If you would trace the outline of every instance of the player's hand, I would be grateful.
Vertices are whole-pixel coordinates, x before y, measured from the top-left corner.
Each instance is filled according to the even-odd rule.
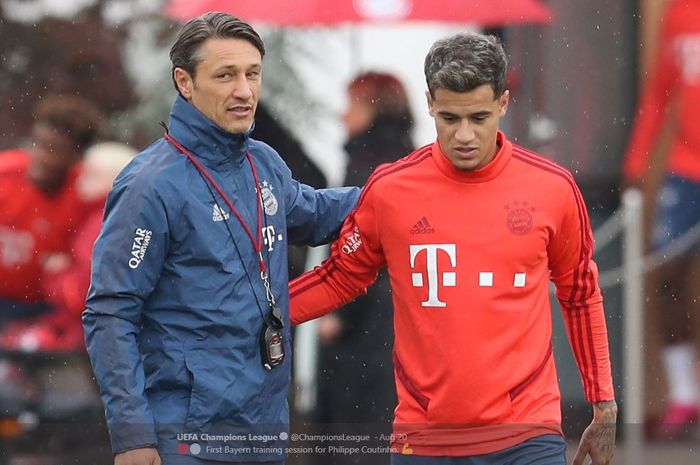
[[[343,332],[343,321],[336,315],[332,314],[328,314],[318,320],[318,334],[320,343],[325,346],[333,345],[340,340]]]
[[[617,405],[615,401],[609,401],[594,403],[594,419],[584,432],[581,438],[577,452],[573,460],[572,465],[583,465],[586,456],[590,456],[591,460],[591,465],[610,465],[614,452],[617,415]]]
[[[161,465],[161,460],[156,449],[151,447],[135,449],[120,453],[115,455],[115,465]]]

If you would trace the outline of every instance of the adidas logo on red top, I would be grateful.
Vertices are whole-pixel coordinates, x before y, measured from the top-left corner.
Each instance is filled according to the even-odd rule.
[[[435,232],[435,230],[430,224],[426,217],[422,217],[411,229],[410,232],[411,235],[420,234],[430,234]]]

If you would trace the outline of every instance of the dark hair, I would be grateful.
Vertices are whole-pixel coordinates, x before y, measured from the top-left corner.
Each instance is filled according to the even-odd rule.
[[[463,33],[442,39],[433,44],[425,58],[424,71],[429,92],[434,98],[436,89],[441,88],[456,92],[467,92],[485,84],[491,84],[497,99],[505,90],[505,85],[507,61],[503,47],[498,38],[494,36],[475,33]]]
[[[77,96],[51,95],[36,103],[33,114],[36,123],[43,124],[60,131],[70,138],[78,151],[82,152],[96,140],[103,120],[103,114],[89,101]]]
[[[171,75],[175,88],[179,92],[174,76],[174,68],[181,68],[188,72],[194,80],[196,67],[201,59],[198,54],[202,44],[209,38],[239,38],[247,41],[256,47],[263,57],[265,53],[264,44],[257,32],[247,23],[227,13],[219,12],[209,12],[187,22],[178,33],[175,42],[170,51],[170,58],[172,65]]]
[[[362,98],[366,99],[373,107],[375,114],[375,119],[380,118],[390,119],[394,121],[401,122],[407,129],[411,129],[413,125],[413,119],[407,94],[405,89],[401,82],[394,76],[388,73],[374,72],[365,72],[355,77],[349,84],[348,89],[351,92],[356,92]]]

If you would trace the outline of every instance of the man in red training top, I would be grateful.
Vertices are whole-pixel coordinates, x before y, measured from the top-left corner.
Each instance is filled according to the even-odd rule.
[[[561,429],[560,396],[552,351],[552,334],[548,287],[550,278],[556,285],[569,337],[582,377],[586,399],[593,404],[593,422],[584,432],[574,464],[581,465],[588,454],[596,465],[609,464],[613,454],[617,412],[610,369],[607,333],[596,266],[592,259],[593,240],[586,208],[571,174],[559,166],[508,141],[497,125],[508,109],[509,92],[505,88],[506,56],[497,38],[478,34],[461,34],[435,42],[425,60],[428,107],[437,127],[437,140],[394,163],[380,166],[367,182],[356,209],[348,218],[327,262],[290,283],[291,319],[297,324],[325,314],[366,291],[384,265],[388,267],[393,294],[395,337],[394,361],[398,401],[394,421],[392,465],[501,464],[565,465],[565,446]]]
[[[641,99],[623,166],[626,185],[646,184],[653,189],[658,178],[662,183],[651,202],[653,214],[649,244],[653,251],[667,257],[677,241],[700,222],[700,118],[696,115],[700,102],[700,0],[676,0],[669,3],[663,21],[652,78]],[[697,377],[698,358],[695,343],[699,336],[693,329],[693,320],[700,317],[700,305],[697,276],[700,269],[700,247],[696,241],[681,253],[651,271],[647,285],[654,321],[652,325],[660,334],[663,345],[661,356],[667,387],[666,408],[657,425],[652,429],[653,437],[659,439],[678,439],[692,435],[692,425],[700,420],[700,384]],[[670,128],[670,137],[665,136]]]

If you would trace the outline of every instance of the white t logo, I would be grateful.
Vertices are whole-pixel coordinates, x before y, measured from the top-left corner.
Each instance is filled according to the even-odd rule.
[[[261,229],[263,237],[263,244],[267,246],[268,253],[269,252],[273,251],[273,244],[277,241],[283,240],[282,234],[276,234],[274,227],[271,225],[264,227]]]
[[[411,268],[415,268],[416,257],[421,251],[426,250],[426,265],[428,281],[428,300],[420,303],[424,307],[446,307],[446,303],[439,300],[438,295],[439,284],[438,281],[437,258],[437,251],[442,250],[448,254],[452,266],[456,267],[456,244],[425,244],[423,245],[410,245],[410,264]],[[443,272],[441,275],[442,285],[450,287],[456,286],[456,272]],[[414,287],[424,287],[424,277],[423,273],[412,273],[412,282]]]

